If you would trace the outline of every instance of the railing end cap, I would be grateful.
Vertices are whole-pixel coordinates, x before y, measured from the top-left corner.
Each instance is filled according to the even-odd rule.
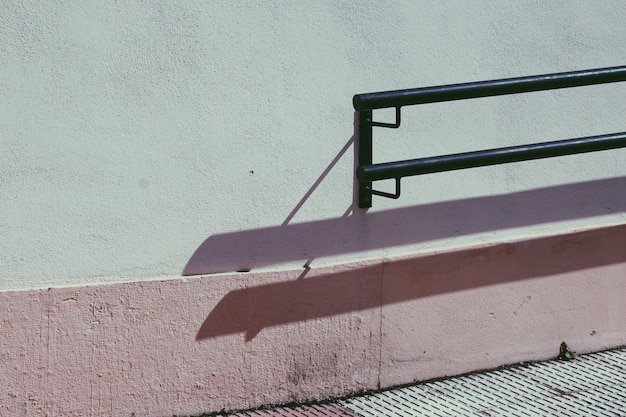
[[[362,108],[362,102],[361,98],[359,94],[353,96],[353,106],[356,111],[364,110]]]

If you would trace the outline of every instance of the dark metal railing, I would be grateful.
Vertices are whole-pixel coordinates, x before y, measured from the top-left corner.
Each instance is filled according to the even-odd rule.
[[[401,177],[538,159],[605,150],[626,147],[626,132],[493,149],[377,164],[372,164],[372,127],[399,128],[401,121],[401,106],[495,96],[549,90],[626,81],[626,66],[616,67],[477,82],[354,95],[353,104],[359,115],[359,164],[356,174],[359,184],[359,207],[366,208],[371,207],[372,194],[395,199],[400,196],[400,181]],[[372,109],[396,108],[396,119],[394,123],[373,122],[372,117]],[[386,179],[395,179],[396,184],[395,194],[374,190],[371,182]]]

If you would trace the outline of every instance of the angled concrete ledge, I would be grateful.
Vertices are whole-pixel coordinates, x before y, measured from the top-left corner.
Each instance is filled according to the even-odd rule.
[[[623,302],[626,286],[626,224],[437,253],[402,256],[317,269],[274,272],[225,274],[183,279],[0,293],[0,313],[2,329],[0,372],[0,415],[118,415],[151,416],[189,415],[296,401],[314,400],[478,370],[523,361],[553,358],[555,348],[563,339],[580,354],[626,344],[626,306]]]

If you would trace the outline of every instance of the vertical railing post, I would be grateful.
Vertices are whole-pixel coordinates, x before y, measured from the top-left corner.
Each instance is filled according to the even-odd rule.
[[[358,150],[359,166],[368,165],[372,164],[372,111],[369,110],[358,111],[359,123],[358,141],[357,142]],[[358,200],[359,208],[368,208],[372,207],[372,182],[367,181],[363,182],[359,182],[359,189]]]

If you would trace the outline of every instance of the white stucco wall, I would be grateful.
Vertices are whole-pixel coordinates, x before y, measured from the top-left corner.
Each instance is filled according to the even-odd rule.
[[[510,237],[624,222],[624,150],[403,180],[403,197],[397,201],[376,198],[370,211],[354,209],[353,95],[357,93],[621,65],[626,62],[626,6],[622,1],[426,2],[222,2],[36,2],[0,0],[0,254],[0,289],[23,289],[160,278],[243,269],[278,269],[311,261],[311,266],[496,241]],[[374,156],[379,161],[624,131],[626,84],[611,85],[403,109],[403,127],[397,131],[374,130]]]

